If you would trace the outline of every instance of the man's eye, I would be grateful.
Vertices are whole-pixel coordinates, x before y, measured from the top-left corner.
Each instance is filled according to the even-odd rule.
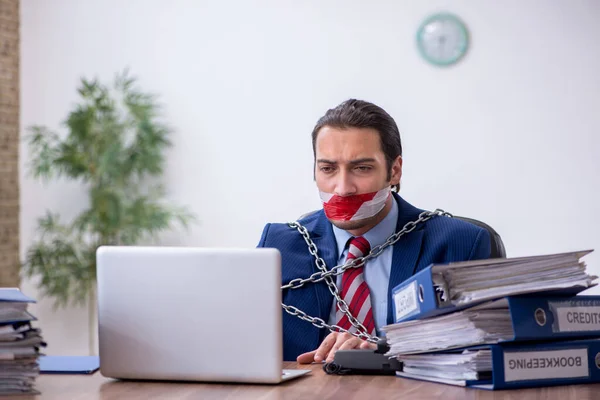
[[[361,172],[366,172],[371,170],[373,168],[370,166],[358,166],[355,168]]]
[[[320,166],[320,171],[326,173],[328,173],[333,172],[334,168],[329,166],[322,166],[321,168]]]

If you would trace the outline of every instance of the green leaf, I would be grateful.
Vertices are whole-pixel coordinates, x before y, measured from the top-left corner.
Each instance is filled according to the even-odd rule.
[[[137,80],[127,70],[117,74],[112,85],[93,79],[82,78],[77,91],[81,99],[67,115],[64,124],[66,135],[59,135],[42,126],[32,126],[26,138],[30,155],[29,166],[32,177],[47,180],[58,177],[80,182],[88,192],[89,205],[70,222],[61,222],[60,216],[50,211],[38,219],[38,228],[35,238],[27,250],[21,269],[25,276],[38,279],[41,295],[53,298],[56,307],[84,303],[95,282],[96,272],[96,250],[99,246],[113,244],[132,245],[156,236],[160,233],[180,226],[186,228],[197,218],[184,207],[168,204],[164,199],[164,190],[158,182],[164,169],[165,151],[171,144],[170,139],[171,130],[160,119],[160,108],[156,95],[142,91],[137,84]]]

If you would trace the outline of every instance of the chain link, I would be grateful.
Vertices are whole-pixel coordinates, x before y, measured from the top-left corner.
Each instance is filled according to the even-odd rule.
[[[290,315],[297,316],[301,319],[310,323],[318,328],[327,328],[332,332],[336,332],[348,333],[354,336],[372,343],[377,343],[378,339],[360,331],[356,332],[351,332],[337,325],[330,325],[326,323],[323,319],[316,317],[310,317],[304,312],[297,308],[293,306],[286,305],[282,303],[282,306],[286,312],[288,312]]]
[[[318,328],[326,328],[333,332],[339,332],[348,333],[354,336],[372,343],[377,343],[379,338],[368,333],[363,325],[350,313],[347,303],[341,297],[333,277],[341,274],[348,269],[362,266],[369,260],[378,256],[388,247],[394,244],[404,235],[413,231],[419,224],[423,223],[436,216],[452,217],[452,214],[440,209],[422,212],[417,220],[408,222],[401,230],[393,234],[382,244],[374,247],[367,255],[356,258],[344,264],[337,265],[328,271],[325,261],[318,254],[318,248],[312,240],[306,228],[296,221],[288,224],[291,228],[295,229],[301,234],[308,246],[309,251],[315,260],[315,264],[319,270],[306,278],[297,278],[282,286],[281,289],[297,289],[302,287],[307,283],[317,283],[324,280],[330,292],[336,300],[338,307],[348,318],[351,324],[356,328],[358,332],[351,332],[336,325],[330,325],[320,318],[312,317],[295,307],[282,304],[283,309],[288,313],[310,323]]]
[[[325,276],[324,279],[330,292],[334,297],[340,311],[346,315],[349,321],[358,331],[367,332],[367,331],[363,324],[349,312],[349,307],[343,298],[339,295],[339,291],[332,277],[330,276]],[[325,262],[322,258],[318,256],[318,250],[311,238],[306,228],[298,224],[297,230],[300,232],[308,246],[310,254],[315,258],[315,263],[318,269],[323,273],[327,273],[327,267]],[[358,267],[363,264],[357,264],[356,267]]]

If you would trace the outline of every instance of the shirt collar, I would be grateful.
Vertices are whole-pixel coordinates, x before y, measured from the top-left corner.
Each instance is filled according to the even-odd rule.
[[[362,235],[370,244],[371,248],[383,244],[395,231],[398,218],[398,205],[393,196],[391,197],[392,203],[392,208],[385,218],[373,228]],[[339,228],[333,225],[333,230],[336,240],[338,251],[338,258],[342,255],[345,250],[348,240],[354,236],[347,231]]]

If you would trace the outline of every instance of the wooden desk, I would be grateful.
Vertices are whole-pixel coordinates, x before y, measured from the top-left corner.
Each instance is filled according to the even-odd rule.
[[[422,382],[390,376],[331,376],[323,373],[321,365],[299,366],[295,363],[285,363],[284,367],[291,369],[299,367],[312,369],[311,374],[277,385],[255,385],[143,382],[123,382],[105,378],[98,372],[92,375],[41,375],[37,381],[37,388],[43,393],[39,396],[33,396],[32,399],[68,400],[119,399],[258,399],[266,400],[291,399],[315,399],[330,398],[375,400],[376,399],[433,399],[437,398],[446,400],[459,399],[517,399],[521,400],[534,399],[585,400],[600,399],[600,384],[563,386],[545,388],[502,391],[495,392],[461,388],[440,384]],[[29,397],[19,396],[14,399],[24,400]]]

